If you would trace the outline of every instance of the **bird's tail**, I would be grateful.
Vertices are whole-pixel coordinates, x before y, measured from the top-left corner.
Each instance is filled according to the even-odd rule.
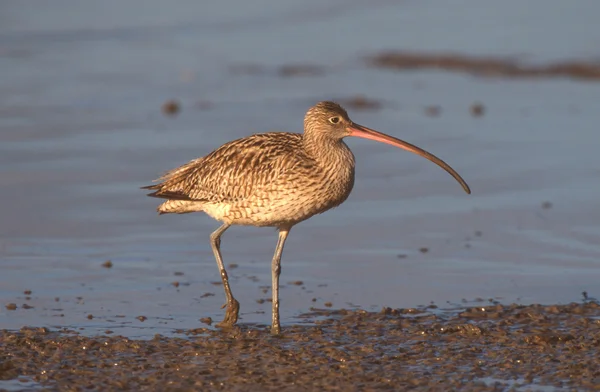
[[[167,199],[167,200],[158,206],[157,210],[159,214],[178,213],[178,214],[202,211],[202,201],[192,199],[188,196],[180,192],[175,191],[171,191],[164,189],[164,184],[155,184],[147,186],[141,187],[141,189],[150,190],[154,190],[154,192],[148,193],[146,196]]]
[[[174,213],[177,214],[183,214],[187,213],[203,211],[201,203],[177,200],[168,200],[158,206],[157,209],[159,215]]]

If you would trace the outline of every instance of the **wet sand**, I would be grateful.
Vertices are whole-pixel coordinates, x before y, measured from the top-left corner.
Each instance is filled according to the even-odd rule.
[[[463,72],[482,77],[501,78],[566,78],[592,80],[600,79],[600,62],[590,61],[568,61],[542,65],[525,65],[511,59],[488,57],[476,57],[458,54],[419,53],[401,52],[397,51],[377,54],[368,58],[368,62],[373,66],[398,70],[431,69],[439,69],[454,72]]]
[[[29,327],[16,331],[0,331],[0,389],[15,390],[20,383],[32,390],[215,390],[242,391],[285,390],[362,391],[383,390],[448,391],[501,391],[600,390],[600,366],[598,359],[600,340],[600,305],[594,301],[556,306],[501,305],[482,301],[478,306],[443,311],[432,305],[422,309],[383,309],[379,312],[316,309],[302,317],[318,321],[312,326],[298,325],[284,328],[282,336],[272,337],[266,327],[244,325],[229,330],[217,331],[202,328],[177,331],[182,337],[166,337],[159,334],[146,341],[112,335],[85,337],[76,331]]]

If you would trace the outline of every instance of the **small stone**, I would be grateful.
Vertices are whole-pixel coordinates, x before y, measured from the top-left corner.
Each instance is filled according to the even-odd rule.
[[[180,110],[180,105],[178,101],[174,100],[167,100],[162,106],[162,111],[164,114],[172,116],[177,114]]]
[[[210,325],[212,324],[212,318],[210,317],[203,317],[205,318],[201,318],[200,321],[205,324]]]
[[[479,117],[483,115],[485,111],[485,108],[483,104],[478,102],[476,102],[472,104],[470,108],[471,115],[474,117]]]
[[[432,105],[431,106],[427,106],[425,109],[425,114],[430,117],[438,117],[441,113],[441,108],[440,106]]]

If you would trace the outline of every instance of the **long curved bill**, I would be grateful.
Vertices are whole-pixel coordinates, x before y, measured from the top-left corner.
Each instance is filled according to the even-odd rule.
[[[471,193],[470,188],[460,175],[445,162],[432,154],[416,146],[404,141],[368,128],[352,122],[348,129],[350,132],[350,136],[368,139],[392,145],[416,154],[421,156],[437,164],[455,178],[463,188],[467,194]]]

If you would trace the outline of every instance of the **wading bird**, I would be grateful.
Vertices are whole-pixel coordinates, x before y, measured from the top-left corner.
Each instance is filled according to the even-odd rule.
[[[149,196],[167,199],[157,209],[160,214],[202,212],[223,223],[210,237],[211,246],[219,269],[227,301],[225,318],[218,326],[229,327],[237,322],[240,304],[233,296],[220,251],[221,235],[232,225],[246,225],[262,227],[276,227],[280,232],[271,267],[272,275],[272,334],[280,334],[279,301],[279,278],[281,270],[280,262],[285,242],[291,228],[296,224],[339,205],[347,199],[354,185],[355,161],[353,153],[343,141],[345,137],[351,136],[383,142],[420,155],[439,165],[456,179],[466,192],[470,193],[469,187],[459,174],[441,159],[409,143],[354,123],[343,108],[334,102],[320,102],[308,110],[304,117],[304,134],[278,132],[262,133],[228,142],[206,156],[192,161],[168,172],[158,179],[156,184],[142,188],[153,190]]]

